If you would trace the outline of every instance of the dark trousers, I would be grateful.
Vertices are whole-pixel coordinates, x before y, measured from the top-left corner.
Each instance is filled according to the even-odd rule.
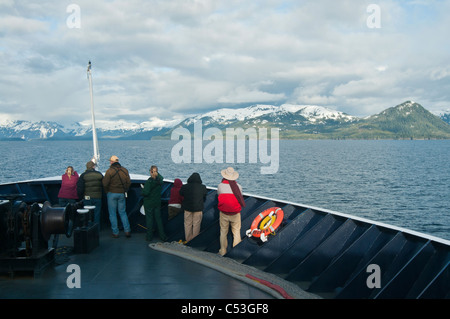
[[[156,224],[156,228],[158,232],[159,238],[164,241],[168,240],[164,230],[164,229],[161,216],[161,211],[159,206],[157,207],[146,207],[144,204],[146,222],[147,230],[146,236],[146,240],[150,241],[153,239],[154,225],[155,224]]]

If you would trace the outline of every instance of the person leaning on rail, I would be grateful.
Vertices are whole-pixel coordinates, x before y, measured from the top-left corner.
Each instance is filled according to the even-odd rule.
[[[89,160],[86,164],[86,170],[80,176],[77,183],[77,189],[78,197],[82,200],[84,205],[91,205],[95,206],[94,213],[94,221],[98,226],[100,231],[101,227],[101,218],[102,202],[103,184],[102,186],[103,174],[100,172],[95,170],[96,164]]]
[[[152,165],[150,169],[150,176],[145,183],[142,191],[145,214],[146,224],[147,227],[146,240],[151,242],[153,238],[154,226],[156,223],[156,228],[159,236],[162,241],[167,241],[168,237],[165,233],[161,213],[161,194],[163,182],[163,176],[159,174],[157,166]]]
[[[107,201],[109,214],[109,218],[111,223],[112,233],[112,238],[119,238],[119,232],[116,212],[118,211],[120,217],[123,225],[125,234],[127,238],[131,237],[131,229],[126,210],[126,200],[127,192],[132,183],[127,169],[120,164],[117,156],[113,155],[110,159],[110,167],[106,172],[102,182],[104,189],[107,194]]]
[[[230,226],[233,236],[233,247],[237,245],[241,240],[240,232],[241,226],[241,217],[240,213],[242,208],[245,207],[245,202],[242,193],[242,187],[236,181],[240,174],[231,167],[228,168],[221,171],[222,181],[218,186],[217,192],[218,196],[218,208],[220,212],[219,222],[220,226],[220,247],[219,254],[223,256],[226,254],[228,245],[227,236]]]
[[[187,243],[194,238],[200,233],[200,229],[203,216],[204,203],[207,193],[207,188],[202,182],[201,178],[199,174],[195,172],[188,178],[187,183],[181,187],[179,193],[183,198],[182,203],[182,207],[184,211],[184,219],[185,239]]]

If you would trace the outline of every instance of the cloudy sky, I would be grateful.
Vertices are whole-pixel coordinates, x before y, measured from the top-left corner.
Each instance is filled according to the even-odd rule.
[[[39,121],[48,120],[64,123],[90,120],[89,88],[86,73],[87,62],[92,61],[96,119],[111,120],[121,119],[135,122],[153,120],[167,121],[224,107],[234,108],[256,104],[280,105],[284,103],[321,105],[357,116],[367,116],[409,100],[414,100],[433,112],[450,109],[450,1],[436,0],[397,1],[389,0],[300,1],[262,0],[95,0],[53,0],[0,0],[0,115],[2,119]]]

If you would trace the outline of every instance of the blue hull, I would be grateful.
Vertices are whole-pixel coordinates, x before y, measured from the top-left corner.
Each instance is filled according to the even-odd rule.
[[[450,298],[450,242],[442,239],[352,216],[308,206],[245,194],[246,206],[242,213],[241,243],[233,248],[230,234],[228,252],[226,256],[239,262],[276,275],[297,285],[304,290],[326,298],[401,299],[431,298],[438,299]],[[216,190],[210,187],[206,200],[200,234],[187,244],[196,249],[217,254],[219,247],[219,215]],[[0,194],[27,194],[23,200],[29,204],[47,201],[56,204],[61,181],[57,179],[39,180],[0,185]],[[274,206],[281,207],[284,212],[284,221],[274,236],[270,235],[268,241],[264,243],[253,238],[248,238],[245,233],[250,227],[255,217],[266,209]],[[140,185],[148,178],[144,176],[132,176],[132,185],[127,197],[127,209],[133,232],[145,232],[145,218],[140,212],[142,201]],[[162,214],[166,232],[170,241],[184,240],[183,213],[168,221],[167,215],[167,203],[172,182],[165,181],[162,194],[163,200]],[[103,220],[107,221],[106,202],[103,204]]]

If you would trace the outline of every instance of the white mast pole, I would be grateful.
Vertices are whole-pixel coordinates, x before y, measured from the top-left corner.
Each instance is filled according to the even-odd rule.
[[[89,61],[87,71],[87,75],[89,82],[90,92],[91,110],[92,126],[93,142],[93,146],[94,154],[92,160],[97,166],[98,168],[98,164],[100,159],[96,129],[95,124],[94,106],[93,97],[92,74],[91,73],[91,61]]]

